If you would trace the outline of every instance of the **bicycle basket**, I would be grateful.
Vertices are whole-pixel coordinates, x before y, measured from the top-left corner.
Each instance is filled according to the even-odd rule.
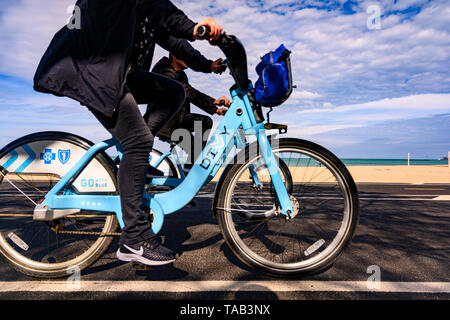
[[[292,76],[290,58],[290,51],[285,48],[282,43],[277,49],[266,54],[261,58],[261,62],[256,67],[256,71],[259,77],[255,85],[255,101],[265,107],[272,107],[280,105],[288,99],[292,92]]]

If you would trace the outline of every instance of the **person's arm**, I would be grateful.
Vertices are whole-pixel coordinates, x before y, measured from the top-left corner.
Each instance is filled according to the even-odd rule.
[[[202,25],[209,27],[211,36],[210,40],[217,40],[222,32],[222,27],[212,18],[205,18],[196,24],[191,20],[180,10],[168,0],[137,0],[136,4],[140,14],[143,14],[148,17],[154,23],[164,28],[174,37],[186,39],[192,41],[197,39],[197,28]]]
[[[226,108],[217,108],[217,106],[230,106],[230,101],[228,98],[224,97],[215,100],[215,99],[199,91],[191,86],[188,82],[187,75],[183,72],[177,72],[171,65],[168,58],[165,57],[158,61],[155,65],[151,71],[168,77],[177,81],[183,85],[185,89],[186,97],[186,101],[195,105],[204,111],[210,114],[215,114],[224,115],[226,111],[224,109]]]
[[[149,18],[152,22],[167,30],[172,35],[181,38],[191,40],[191,41],[195,40],[194,35],[194,27],[197,25],[191,20],[180,10],[168,0],[137,0],[137,9],[141,15],[142,14]]]
[[[213,70],[211,68],[213,61],[206,58],[197,50],[186,40],[173,37],[167,31],[160,27],[156,27],[155,30],[156,43],[166,50],[170,52],[179,59],[183,60],[192,70],[199,72],[209,73]]]
[[[195,105],[204,111],[212,115],[216,113],[218,109],[214,103],[216,100],[213,98],[201,92],[194,88],[188,83],[183,83],[184,88],[185,86],[186,98],[187,100]]]
[[[188,83],[183,83],[185,89],[186,95],[186,99],[204,111],[210,114],[218,114],[222,116],[226,114],[227,108],[218,108],[218,106],[226,106],[226,107],[230,106],[230,101],[227,97],[222,97],[215,99],[201,92],[194,88]]]

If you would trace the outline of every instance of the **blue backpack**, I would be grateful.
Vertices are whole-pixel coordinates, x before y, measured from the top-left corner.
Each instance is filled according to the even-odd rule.
[[[256,71],[259,77],[255,85],[255,100],[263,106],[270,107],[276,106],[282,104],[290,95],[292,91],[292,79],[289,56],[291,52],[285,48],[282,43],[277,49],[266,54],[260,59],[262,60],[256,67]]]

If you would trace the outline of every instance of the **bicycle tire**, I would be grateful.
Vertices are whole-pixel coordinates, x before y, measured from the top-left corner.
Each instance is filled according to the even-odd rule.
[[[8,223],[0,224],[0,256],[14,269],[29,276],[37,278],[53,278],[66,277],[73,273],[73,270],[81,271],[88,267],[98,260],[108,248],[113,240],[114,236],[100,236],[88,246],[88,248],[72,259],[66,261],[54,262],[55,258],[50,255],[46,256],[40,261],[29,253],[17,247],[16,243],[12,243],[5,230]],[[94,143],[78,136],[62,132],[39,132],[18,139],[0,150],[0,162],[12,152],[24,150],[23,146],[28,146],[30,150],[38,145],[55,145],[62,143],[66,146],[70,146],[79,151],[87,151]],[[117,169],[112,160],[104,151],[97,153],[88,166],[100,166],[104,168],[104,174],[109,176],[112,184],[107,194],[118,194],[116,174]],[[32,181],[40,181],[33,184],[28,176],[36,176],[38,173],[17,173],[11,172],[4,176],[0,176],[0,189],[3,185],[9,190],[13,190],[10,184],[5,185],[6,177],[13,174],[17,180],[16,184],[22,183],[28,187],[41,191],[41,178]],[[104,216],[104,225],[100,222],[98,228],[104,234],[114,234],[118,228],[118,222],[115,214],[109,214]],[[94,231],[95,221],[103,219],[103,218],[91,218],[95,215],[88,215],[83,219],[80,214],[74,217],[62,219],[70,219],[72,225],[67,224],[63,227],[72,228],[79,222],[83,226],[91,224]],[[34,229],[39,223],[39,232],[49,226],[53,223],[41,222],[32,220],[33,204],[29,203],[27,214],[23,214],[23,218],[27,219],[24,223]],[[58,181],[60,176],[51,172],[51,166],[48,166],[47,180],[44,185],[49,184],[48,188]],[[19,217],[13,214],[9,221],[19,223]],[[30,200],[41,198],[43,195],[30,195]],[[69,244],[75,247],[73,243],[82,242],[86,244],[88,240],[81,239]],[[32,237],[25,232],[21,237],[28,238]],[[70,235],[66,236],[78,239],[79,235]],[[0,204],[1,210],[6,204]],[[49,239],[52,235],[47,231]],[[73,229],[77,232],[82,229]],[[63,239],[63,243],[68,241]],[[61,252],[65,249],[61,247]]]
[[[322,197],[321,193],[311,196],[309,201],[306,195],[306,189],[303,185],[304,196],[296,198],[302,208],[294,219],[287,220],[281,215],[268,218],[259,224],[264,226],[260,228],[262,234],[259,239],[255,234],[250,236],[248,231],[239,229],[241,224],[252,222],[233,212],[231,200],[235,189],[237,190],[237,182],[251,161],[259,157],[259,154],[250,160],[249,147],[237,157],[245,156],[245,161],[238,161],[227,166],[216,188],[216,196],[213,203],[213,209],[226,244],[241,261],[253,269],[272,276],[283,277],[299,277],[320,272],[331,266],[350,243],[354,235],[359,218],[359,201],[357,188],[350,174],[344,164],[332,153],[319,145],[300,139],[287,138],[279,140],[274,153],[286,150],[297,150],[301,153],[307,155],[320,162],[320,166],[315,164],[316,170],[329,170],[336,181],[336,190],[341,190],[343,203],[337,200],[321,200],[344,207],[343,221],[338,230],[336,237],[323,243],[313,242],[323,248],[313,250],[313,244],[304,251],[299,239],[294,239],[292,243],[298,242],[300,246],[292,247],[292,256],[305,258],[304,261],[277,262],[277,250],[290,259],[291,257],[284,246],[269,238],[277,236],[275,231],[269,229],[277,222],[285,220],[285,223],[298,223],[309,216],[308,202],[312,202],[311,213],[314,206],[315,197]],[[311,177],[310,190],[329,188],[329,181],[322,186]],[[270,243],[270,251],[267,244],[262,244],[264,236]],[[273,255],[272,260],[263,255],[266,251]],[[312,248],[311,258],[307,258],[309,248]],[[252,247],[254,241],[258,245],[257,250]],[[280,231],[280,239],[287,236]],[[241,178],[238,184],[245,184]],[[297,225],[292,228],[296,231]],[[295,180],[294,185],[299,184]],[[301,233],[297,237],[302,238]],[[270,222],[274,224],[267,226]],[[318,229],[319,233],[323,232]]]

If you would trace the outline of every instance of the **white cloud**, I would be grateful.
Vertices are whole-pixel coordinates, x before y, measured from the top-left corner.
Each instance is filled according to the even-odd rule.
[[[3,13],[0,17],[0,47],[3,48],[0,52],[0,73],[11,75],[27,79],[31,79],[39,62],[41,57],[53,36],[66,22],[69,16],[66,11],[69,5],[74,5],[74,0],[43,0],[39,1],[29,0],[20,0],[10,3],[3,8]]]
[[[302,91],[294,91],[291,95],[290,99],[309,99],[307,100],[313,99],[317,99],[321,97],[321,95],[317,93],[313,92],[309,92],[309,91],[304,90]]]
[[[294,126],[291,125],[289,129],[289,135],[300,137],[313,136],[325,133],[330,131],[346,129],[351,128],[355,128],[364,127],[364,125],[358,124],[346,124],[338,125],[333,124],[329,125],[326,124],[322,125],[316,125],[306,126],[302,125]]]
[[[420,112],[421,116],[426,115],[450,112],[450,94],[424,94],[422,95],[415,95],[397,98],[388,98],[376,101],[367,102],[367,103],[347,105],[340,106],[330,109],[311,109],[298,111],[299,114],[312,113],[316,113],[318,112],[325,113],[331,112],[338,113],[371,110],[379,110],[381,113],[386,112],[392,112],[394,111],[412,115],[414,116],[416,112]]]
[[[344,105],[335,107],[325,104],[318,108],[312,108],[296,111],[297,117],[288,116],[287,118],[281,108],[279,113],[272,115],[273,119],[277,121],[287,122],[289,125],[289,133],[301,137],[313,139],[319,135],[338,130],[354,128],[361,128],[377,124],[379,125],[390,121],[399,120],[404,121],[410,119],[414,119],[430,117],[436,115],[450,113],[450,94],[426,94],[424,95],[415,95],[399,98],[385,99],[359,104]],[[358,136],[352,137],[346,137],[347,141],[358,141]],[[336,138],[336,143],[342,145],[340,140]],[[291,110],[286,112],[291,114]]]

